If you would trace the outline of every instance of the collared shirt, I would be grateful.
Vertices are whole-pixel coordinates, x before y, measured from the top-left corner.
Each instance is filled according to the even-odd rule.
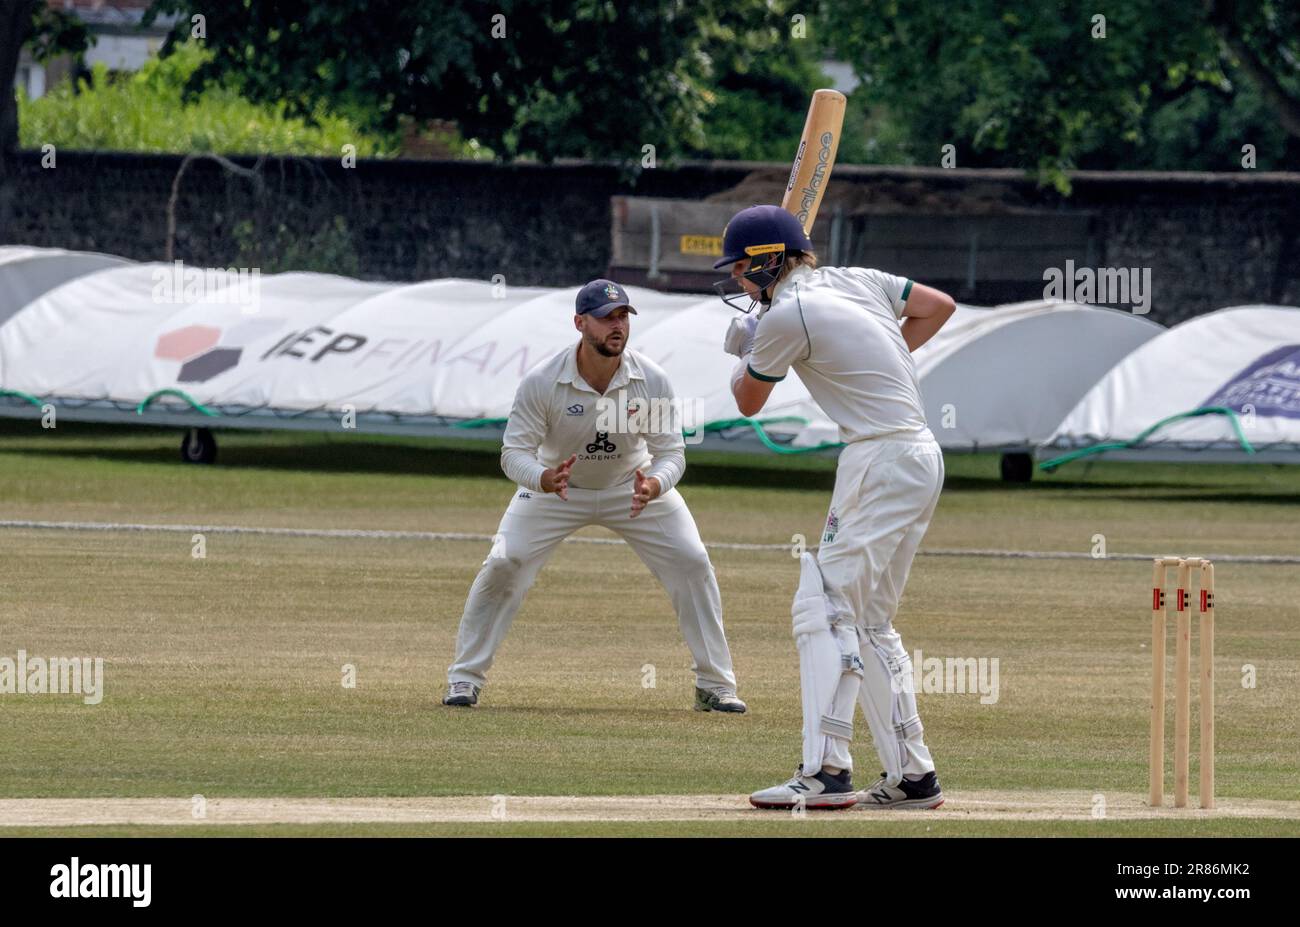
[[[783,379],[792,365],[815,401],[840,428],[841,440],[849,442],[902,432],[921,432],[927,428],[914,361],[899,326],[913,281],[874,269],[825,267],[812,270],[801,266],[778,284],[771,303],[760,315],[748,372],[759,379],[773,382]]]
[[[660,481],[661,495],[670,491],[685,469],[684,443],[671,384],[663,369],[631,349],[624,349],[619,365],[604,394],[597,393],[577,371],[577,346],[570,346],[528,371],[518,387],[503,439],[502,468],[509,478],[529,490],[540,492],[542,473],[576,454],[569,485],[584,489],[606,489],[631,481],[637,468]]]

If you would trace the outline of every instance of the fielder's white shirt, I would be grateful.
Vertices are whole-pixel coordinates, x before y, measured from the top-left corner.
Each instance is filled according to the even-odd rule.
[[[569,485],[580,489],[607,489],[633,480],[635,469],[659,480],[662,495],[672,489],[685,469],[684,441],[677,415],[648,416],[651,408],[663,409],[675,399],[667,374],[657,365],[630,349],[623,350],[618,368],[603,396],[585,382],[578,370],[576,343],[532,368],[519,384],[504,435],[501,462],[505,474],[520,486],[541,493],[541,474],[577,454]]]
[[[842,442],[851,442],[895,433],[924,432],[927,428],[914,361],[903,337],[900,322],[913,281],[872,268],[798,268],[777,286],[772,302],[759,316],[748,373],[764,381],[780,381],[793,366],[814,400],[839,427]]]

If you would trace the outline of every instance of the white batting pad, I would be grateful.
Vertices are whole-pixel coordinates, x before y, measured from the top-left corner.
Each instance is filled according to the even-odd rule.
[[[828,759],[838,768],[852,768],[847,746],[852,736],[853,713],[863,671],[856,630],[851,627],[832,626],[821,574],[815,558],[809,552],[801,556],[801,576],[792,607],[792,626],[799,655],[803,712],[803,763],[805,776],[817,773]]]
[[[911,657],[902,646],[900,636],[891,627],[886,629],[865,629],[869,652],[865,662],[865,683],[860,689],[858,697],[868,721],[888,785],[897,786],[906,771],[919,775],[934,769],[929,752],[923,741],[923,729],[916,706]]]

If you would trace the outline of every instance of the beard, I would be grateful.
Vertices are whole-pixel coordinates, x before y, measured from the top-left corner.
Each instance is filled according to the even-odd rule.
[[[622,339],[611,345],[605,341],[598,341],[593,338],[587,338],[586,340],[589,347],[603,357],[616,357],[622,354],[626,345],[626,338]]]

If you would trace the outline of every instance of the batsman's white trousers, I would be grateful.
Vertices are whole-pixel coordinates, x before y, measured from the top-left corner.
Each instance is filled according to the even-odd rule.
[[[849,443],[840,454],[830,510],[817,557],[833,619],[857,626],[866,673],[859,694],[886,777],[895,783],[903,774],[916,778],[934,769],[916,710],[909,656],[892,624],[915,556],[935,510],[944,478],[943,454],[928,429],[914,435],[883,437]],[[846,740],[826,737],[824,764],[851,770],[852,764]],[[893,682],[907,675],[906,687]]]
[[[448,672],[449,682],[465,681],[482,686],[498,649],[539,570],[563,539],[585,526],[598,525],[611,529],[628,543],[665,588],[677,614],[682,635],[693,656],[698,686],[735,688],[735,679],[722,621],[720,593],[710,560],[684,498],[674,489],[651,501],[634,519],[630,515],[633,487],[630,482],[601,491],[569,487],[566,501],[551,493],[533,493],[520,486],[502,519],[491,550],[472,585],[460,623],[455,660]],[[626,588],[603,590],[574,590],[581,602],[604,601],[613,612],[628,595]]]

